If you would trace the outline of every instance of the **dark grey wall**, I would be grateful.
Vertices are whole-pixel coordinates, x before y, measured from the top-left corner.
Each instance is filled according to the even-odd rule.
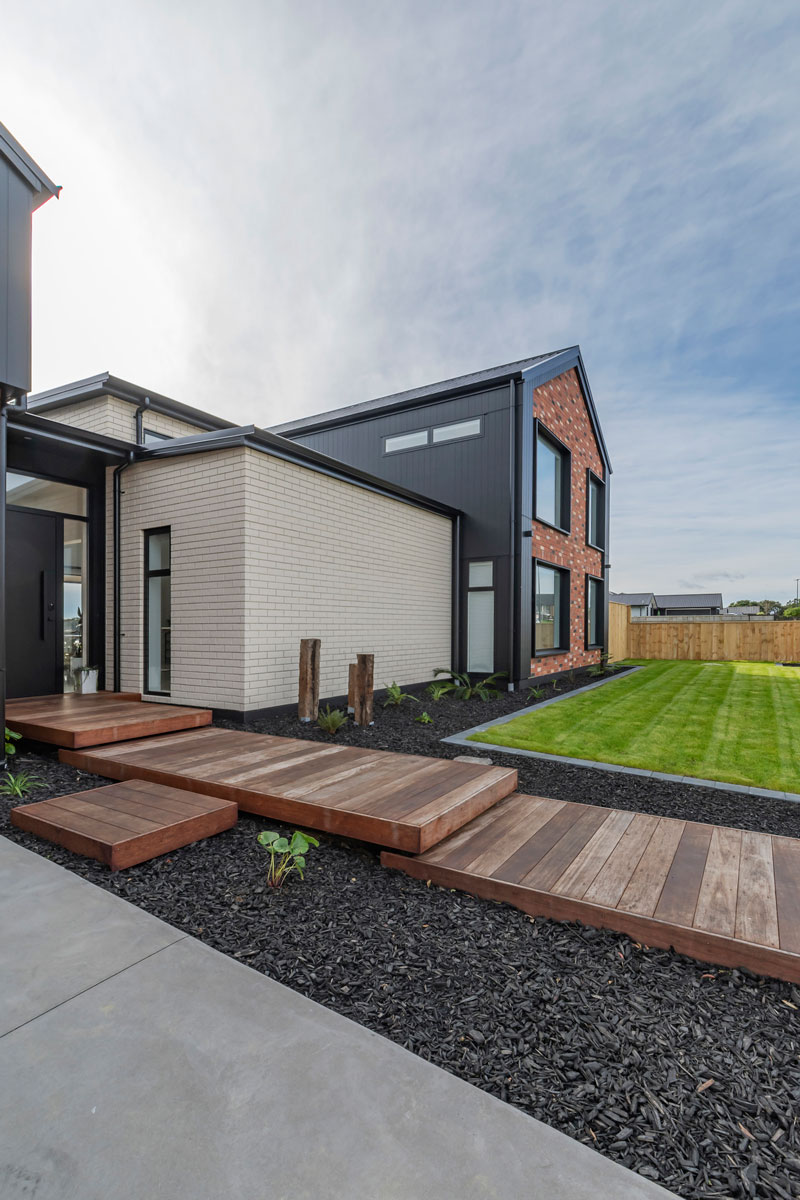
[[[33,199],[31,188],[4,158],[0,155],[0,383],[22,392],[31,390],[31,218]]]

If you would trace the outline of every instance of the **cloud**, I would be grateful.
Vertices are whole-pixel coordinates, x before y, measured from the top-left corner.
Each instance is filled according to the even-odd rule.
[[[3,119],[65,191],[36,215],[34,386],[42,388],[105,369],[234,419],[268,424],[580,341],[615,464],[615,584],[672,588],[676,578],[741,572],[778,583],[800,554],[788,515],[799,499],[790,454],[796,451],[800,237],[800,128],[797,123],[800,16],[792,3],[652,6],[616,2],[454,3],[287,0],[115,5],[83,0],[60,6],[33,0],[6,15]]]

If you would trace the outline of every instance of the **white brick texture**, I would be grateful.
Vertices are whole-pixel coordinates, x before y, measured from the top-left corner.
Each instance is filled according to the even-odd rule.
[[[103,435],[131,442],[136,441],[135,417],[137,405],[111,396],[103,396],[50,410],[41,414],[46,418]],[[172,437],[184,437],[205,431],[198,427],[174,417],[148,410],[144,413],[143,422],[146,429]]]

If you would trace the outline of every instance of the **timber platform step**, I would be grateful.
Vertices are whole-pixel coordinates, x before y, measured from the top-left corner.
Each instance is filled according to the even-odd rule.
[[[524,795],[515,793],[428,852],[413,858],[382,852],[381,863],[420,879],[513,905],[526,913],[618,931],[648,945],[673,949],[696,959],[800,983],[800,840],[772,835]]]
[[[78,853],[99,860],[114,870],[132,866],[228,829],[236,823],[238,814],[236,803],[155,784],[131,781],[17,807],[10,811],[11,824]]]
[[[138,693],[99,693],[77,694],[69,693],[30,698],[12,699],[7,702],[6,721],[9,728],[29,739],[67,748],[75,748],[105,744],[210,725],[212,720],[212,710],[142,701]]]
[[[90,749],[60,751],[61,760],[86,771],[117,780],[141,779],[235,801],[242,811],[414,853],[424,851],[514,791],[518,782],[516,769],[342,746],[334,744],[211,728]]]

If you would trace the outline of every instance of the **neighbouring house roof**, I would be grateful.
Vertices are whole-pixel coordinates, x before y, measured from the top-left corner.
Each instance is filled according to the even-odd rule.
[[[139,407],[147,401],[151,410],[179,418],[205,429],[218,429],[235,428],[234,423],[133,384],[105,372],[95,376],[28,396],[28,409],[39,414],[86,400],[109,396],[128,402]]]
[[[738,606],[728,606],[723,609],[724,614],[741,615],[745,616],[754,615],[763,615],[759,605],[740,605]]]
[[[34,194],[32,207],[34,211],[43,204],[52,196],[58,197],[62,187],[53,183],[13,136],[4,125],[0,124],[0,154],[26,182]]]
[[[577,369],[600,452],[610,473],[611,464],[583,365],[579,346],[572,346],[419,387],[272,426],[270,432],[291,437],[299,436],[338,424],[343,424],[450,397],[469,391],[478,391],[505,383],[513,379],[521,379],[525,373],[535,372],[534,386],[539,386],[573,367]]]
[[[653,593],[617,593],[609,592],[609,599],[613,602],[624,605],[633,606],[646,605],[650,604],[655,605],[656,601],[655,597]]]
[[[712,607],[721,608],[723,604],[721,593],[711,594],[691,594],[657,595],[655,600],[658,608],[697,608]]]

